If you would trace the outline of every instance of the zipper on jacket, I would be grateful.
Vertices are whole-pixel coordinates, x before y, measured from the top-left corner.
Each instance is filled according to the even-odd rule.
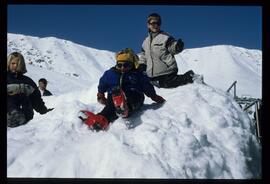
[[[150,56],[152,64],[152,68],[151,75],[153,77],[154,64],[152,55],[152,51],[151,46],[153,39],[151,35],[150,36]]]
[[[119,80],[119,86],[122,90],[123,77],[124,73],[121,73]]]

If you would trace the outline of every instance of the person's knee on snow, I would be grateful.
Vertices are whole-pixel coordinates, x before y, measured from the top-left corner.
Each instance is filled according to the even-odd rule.
[[[10,127],[15,127],[26,124],[28,121],[23,113],[24,112],[22,112],[19,110],[13,109],[15,110],[11,110],[13,111],[7,113],[7,126]]]

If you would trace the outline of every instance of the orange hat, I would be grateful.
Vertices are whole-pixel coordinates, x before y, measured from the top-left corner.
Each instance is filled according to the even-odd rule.
[[[139,60],[138,56],[136,55],[132,49],[128,48],[122,50],[116,54],[116,61],[119,62],[131,62],[134,66],[137,69],[139,66],[138,60]]]
[[[119,62],[123,62],[128,61],[133,62],[133,55],[130,53],[120,53],[116,55],[116,61]]]

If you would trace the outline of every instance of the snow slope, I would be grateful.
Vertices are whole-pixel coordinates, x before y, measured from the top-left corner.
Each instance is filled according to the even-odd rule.
[[[262,55],[260,50],[249,50],[244,48],[227,45],[219,45],[215,46],[207,47],[202,48],[190,49],[185,50],[181,53],[176,56],[180,70],[180,73],[183,73],[191,68],[195,73],[204,74],[204,80],[209,84],[215,87],[222,89],[226,91],[234,81],[237,81],[237,96],[250,96],[256,98],[262,98]]]
[[[57,88],[52,88],[52,92],[55,94],[60,94],[64,92],[68,92],[69,89],[66,90],[65,86],[69,86],[69,84],[65,84],[65,80],[58,80],[59,79],[67,77],[72,80],[75,86],[81,89],[81,86],[89,85],[89,83],[96,82],[97,76],[101,76],[103,72],[108,68],[111,67],[114,62],[114,53],[107,51],[103,51],[90,48],[70,42],[70,41],[63,40],[52,37],[42,38],[13,34],[8,34],[8,53],[15,51],[19,51],[24,55],[28,68],[33,66],[33,70],[29,68],[29,75],[34,77],[33,78],[37,80],[42,77],[37,73],[44,72],[44,73],[49,72],[49,74],[45,74],[49,83],[48,85],[57,86]],[[52,77],[51,73],[55,73],[58,77],[56,81],[53,77]],[[64,89],[59,89],[59,81],[63,84]],[[38,66],[41,70],[37,70]],[[31,72],[37,72],[32,74]]]
[[[105,70],[114,65],[114,53],[107,51],[101,51],[81,46],[68,41],[51,38],[38,38],[21,35],[8,34],[8,53],[17,49],[27,56],[28,63],[31,58],[32,64],[27,63],[28,75],[36,81],[43,76],[49,80],[48,89],[56,95],[48,97],[43,97],[47,107],[54,107],[54,110],[44,115],[36,113],[34,119],[27,124],[16,128],[7,128],[7,171],[8,177],[99,178],[183,178],[194,179],[198,178],[219,179],[244,179],[261,177],[261,147],[256,139],[254,126],[248,116],[233,99],[231,95],[226,93],[217,86],[213,87],[210,83],[221,85],[214,79],[218,65],[211,65],[208,70],[202,66],[194,64],[194,56],[203,64],[207,61],[203,56],[215,53],[210,57],[214,59],[216,54],[228,49],[239,54],[239,48],[231,46],[214,46],[211,53],[208,48],[186,50],[184,55],[177,55],[177,60],[184,70],[190,68],[197,72],[204,71],[205,81],[210,85],[205,85],[197,83],[190,84],[173,89],[156,89],[157,93],[164,97],[168,101],[161,106],[146,98],[145,104],[139,112],[128,119],[120,118],[110,125],[109,131],[94,133],[76,117],[79,109],[87,109],[94,112],[98,112],[104,107],[96,102],[97,85],[99,78]],[[252,70],[248,70],[241,57],[237,56],[237,61],[242,64],[233,65],[231,60],[227,64],[223,64],[232,74],[228,76],[237,75],[231,71],[238,66],[237,72],[241,71],[254,75],[261,72],[250,63]],[[251,80],[249,86],[245,90],[252,88],[258,96],[256,81]],[[249,57],[260,58],[260,54],[256,51]],[[35,62],[42,57],[44,62]],[[64,52],[71,55],[65,56]],[[229,84],[229,79],[224,78]],[[246,78],[240,78],[243,82]],[[238,75],[243,77],[247,74]],[[248,50],[242,48],[243,52]],[[48,60],[48,53],[51,53]]]
[[[176,56],[180,74],[185,72],[191,69],[195,72],[203,75],[206,83],[216,88],[219,88],[226,91],[234,81],[237,81],[237,96],[250,96],[256,98],[261,98],[262,94],[262,54],[260,50],[253,50],[227,45],[218,45],[216,46],[212,46],[185,50]],[[17,34],[8,34],[8,53],[15,51],[20,51],[25,57],[27,63],[32,63],[31,66],[38,66],[46,71],[51,71],[71,77],[75,80],[77,79],[83,84],[92,83],[96,81],[97,76],[100,76],[105,70],[114,65],[115,61],[114,56],[115,53],[107,51],[90,48],[67,41],[52,37],[42,38],[28,36]],[[65,90],[58,93],[58,89],[51,89],[56,94],[60,94],[63,92],[67,92]],[[49,77],[48,76],[49,82],[54,82],[53,78]],[[65,83],[65,81],[60,82]]]

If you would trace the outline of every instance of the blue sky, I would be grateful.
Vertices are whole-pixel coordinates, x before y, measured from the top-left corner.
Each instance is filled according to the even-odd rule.
[[[155,5],[8,5],[8,23],[7,25],[8,33],[14,33],[23,34],[31,36],[46,37],[51,36],[64,39],[93,48],[116,52],[127,47],[133,48],[136,52],[140,52],[142,42],[147,35],[146,19],[149,14],[155,12],[161,15],[162,19],[161,29],[169,33],[177,39],[180,38],[185,42],[185,48],[195,48],[222,44],[238,46],[250,49],[262,49],[262,7],[258,6],[201,6]]]

